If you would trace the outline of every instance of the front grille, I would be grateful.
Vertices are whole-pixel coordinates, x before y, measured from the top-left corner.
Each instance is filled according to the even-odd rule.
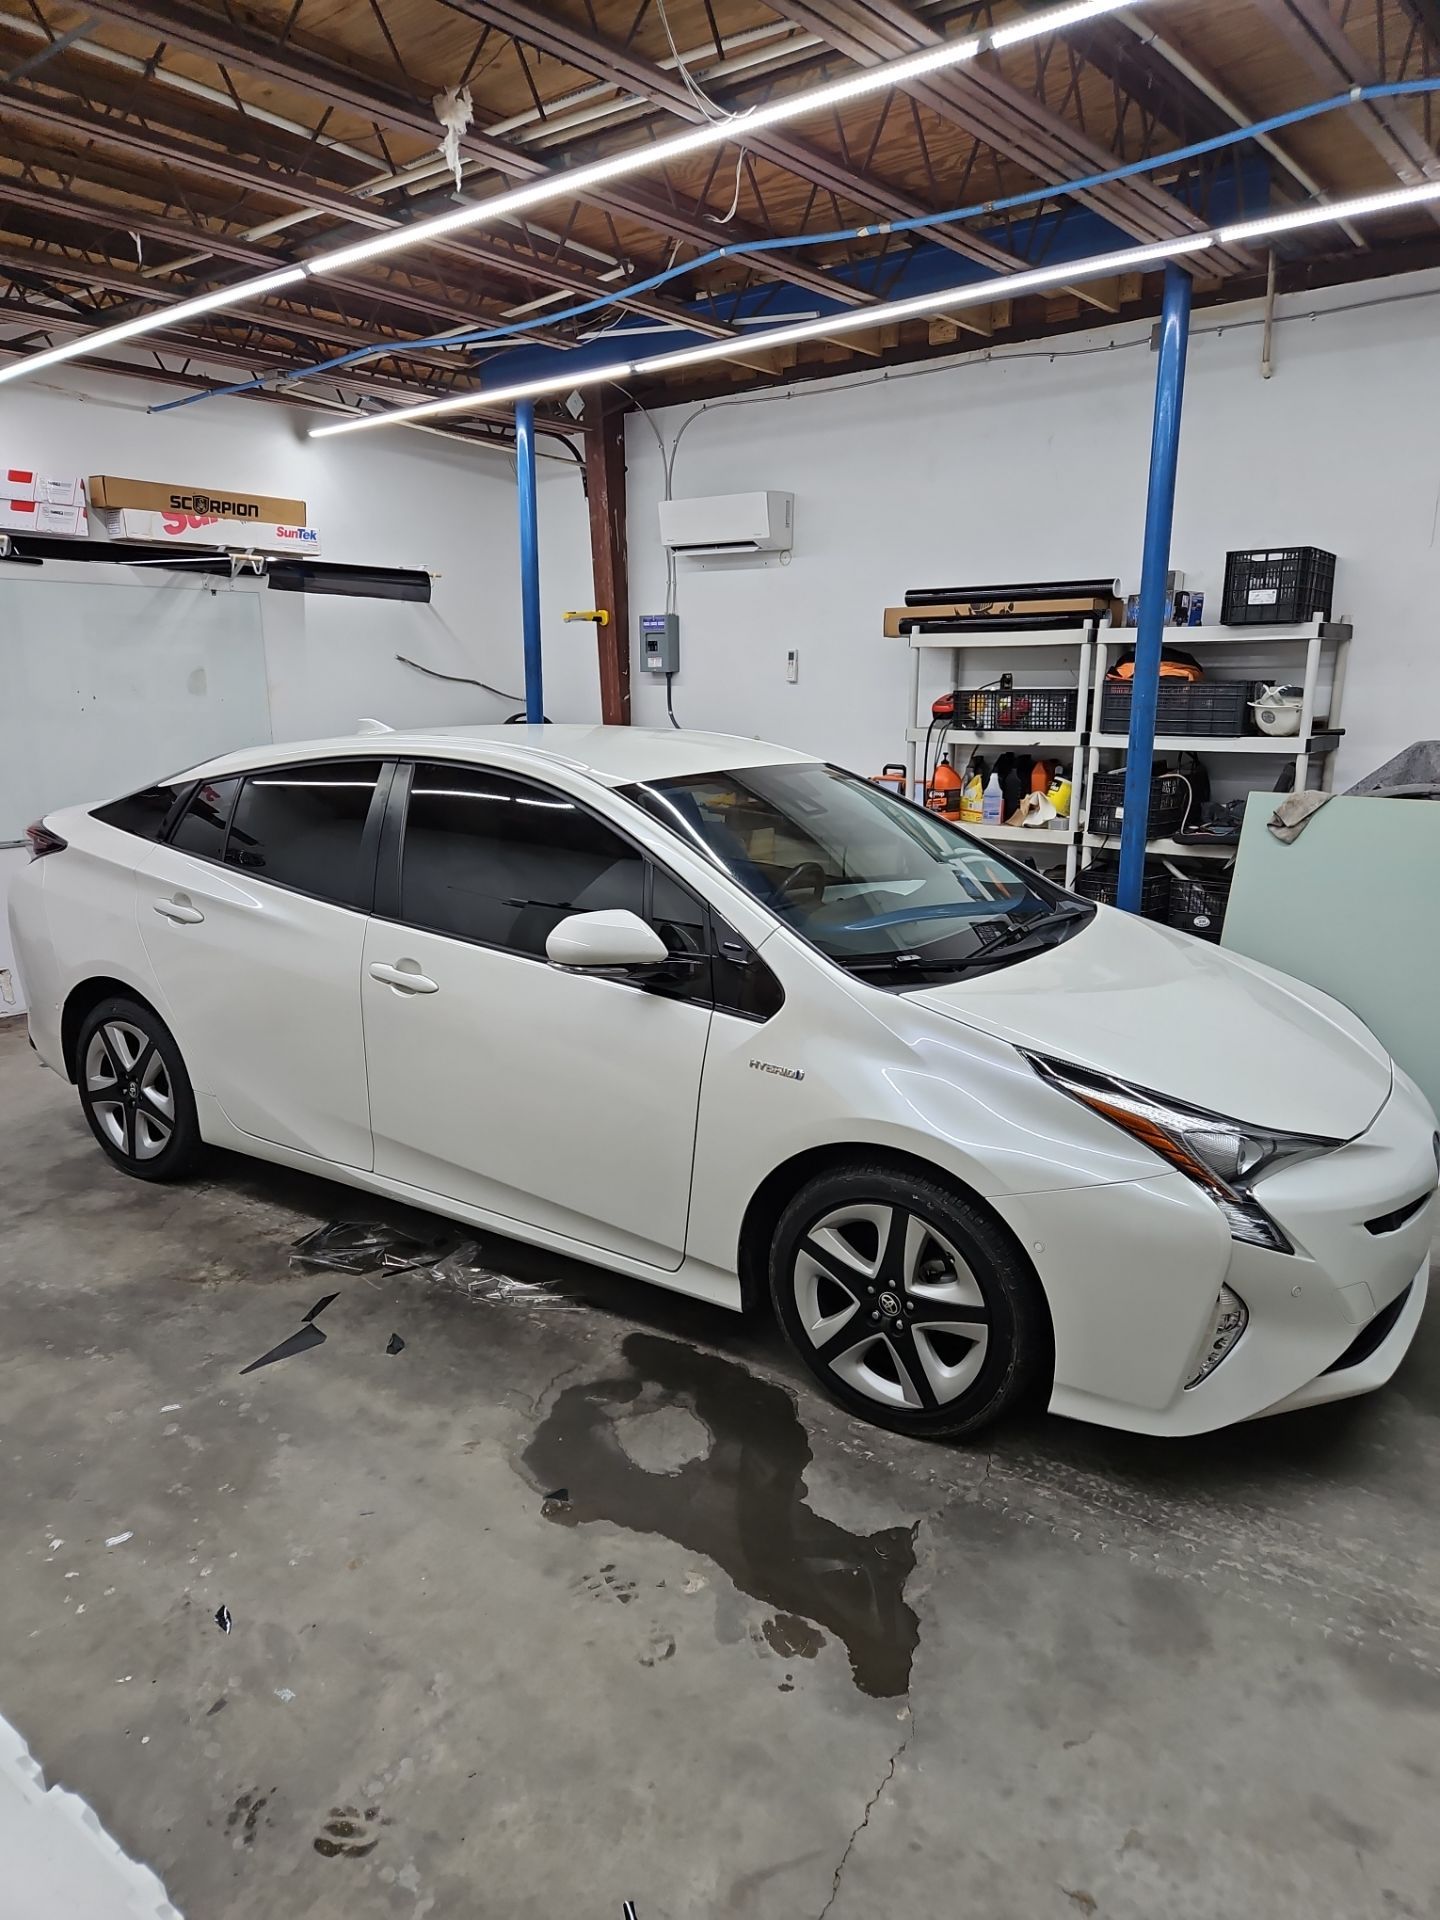
[[[1383,1235],[1397,1230],[1422,1210],[1430,1198],[1432,1189],[1413,1201],[1385,1214],[1364,1222],[1366,1230],[1373,1235]]]
[[[1350,1345],[1325,1372],[1332,1373],[1347,1370],[1364,1362],[1376,1351],[1393,1329],[1404,1309],[1413,1287],[1413,1281],[1397,1297],[1378,1313],[1362,1328]]]

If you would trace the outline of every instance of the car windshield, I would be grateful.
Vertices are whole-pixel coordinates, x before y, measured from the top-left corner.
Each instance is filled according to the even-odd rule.
[[[899,800],[870,782],[821,764],[787,764],[668,779],[629,789],[630,797],[713,856],[737,882],[836,963],[882,987],[920,987],[1009,964],[1068,937],[1093,916],[1093,910],[1018,863],[1012,863],[934,814]]]

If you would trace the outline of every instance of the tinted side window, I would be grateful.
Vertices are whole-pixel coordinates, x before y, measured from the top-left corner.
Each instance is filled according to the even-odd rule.
[[[663,869],[651,866],[651,894],[647,918],[677,962],[672,975],[649,982],[652,990],[672,997],[707,1001],[711,998],[709,924],[706,906]]]
[[[92,817],[120,829],[150,840],[158,840],[166,818],[178,794],[186,783],[182,782],[155,785],[92,810]]]
[[[345,906],[362,906],[368,903],[369,888],[362,861],[365,825],[380,772],[380,761],[326,761],[307,765],[260,770],[246,778],[234,810],[224,856],[227,863],[260,878]]]
[[[201,784],[190,800],[171,837],[171,844],[183,850],[218,859],[222,852],[230,813],[240,782],[235,777]]]
[[[480,768],[421,763],[414,768],[402,853],[400,918],[407,923],[543,959],[547,935],[570,912],[623,908],[643,914],[645,865],[641,854],[579,806],[558,794]]]
[[[784,1003],[783,989],[771,969],[725,921],[712,914],[714,937],[714,958],[711,964],[716,1008],[764,1021],[776,1013]]]

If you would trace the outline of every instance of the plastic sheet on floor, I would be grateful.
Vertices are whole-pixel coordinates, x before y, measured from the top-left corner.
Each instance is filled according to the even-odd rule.
[[[579,1303],[566,1297],[556,1282],[523,1280],[491,1270],[484,1262],[479,1243],[469,1240],[461,1243],[434,1263],[430,1270],[434,1278],[476,1299],[539,1310],[578,1312]]]
[[[400,1271],[431,1265],[443,1255],[450,1242],[445,1235],[426,1240],[385,1224],[334,1221],[316,1228],[293,1245],[290,1264],[360,1274],[381,1270]]]

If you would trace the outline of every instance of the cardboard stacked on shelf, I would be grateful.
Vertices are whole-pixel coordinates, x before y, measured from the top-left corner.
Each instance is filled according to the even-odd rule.
[[[1117,581],[1087,578],[1082,580],[1003,583],[940,589],[921,588],[907,591],[904,606],[885,609],[884,632],[887,637],[905,637],[915,633],[963,632],[968,628],[1007,629],[1059,628],[1109,616],[1118,623]]]
[[[87,529],[83,480],[78,474],[46,473],[22,462],[0,462],[0,531],[65,536],[84,536]]]
[[[93,475],[89,481],[90,512],[97,531],[110,540],[209,547],[237,547],[270,552],[319,554],[320,533],[306,523],[306,503],[302,500],[239,491]]]

